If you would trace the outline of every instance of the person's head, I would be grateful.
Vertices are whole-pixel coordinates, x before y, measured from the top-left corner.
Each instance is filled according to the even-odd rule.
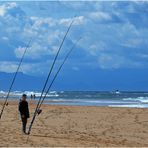
[[[25,95],[24,93],[22,96],[22,101],[26,101],[27,97],[26,93]]]

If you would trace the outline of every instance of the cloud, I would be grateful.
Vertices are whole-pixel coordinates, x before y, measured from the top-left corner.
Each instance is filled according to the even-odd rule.
[[[75,26],[76,25],[82,25],[86,23],[86,20],[84,16],[77,16],[74,18],[75,17],[65,18],[56,19],[49,17],[43,17],[45,18],[41,17],[34,17],[34,16],[30,18],[33,24],[32,28],[35,30],[43,29],[43,28],[45,29],[54,27],[58,26],[56,27],[63,26],[67,26],[65,27],[69,26],[69,25],[72,21],[73,19],[74,21],[73,25]]]
[[[74,18],[64,18],[59,20],[59,24],[61,24],[65,26],[69,26],[70,23],[73,19],[74,21],[73,25],[81,25],[85,24],[87,20],[86,20],[84,16],[78,16]]]
[[[80,10],[81,9],[85,9],[83,8],[87,7],[87,3],[85,2],[75,1],[71,3],[70,1],[69,3],[62,1],[60,1],[60,4],[64,5],[65,7],[69,7],[71,9]]]
[[[49,18],[35,17],[34,16],[30,18],[34,23],[33,29],[34,27],[34,29],[38,29],[38,27],[40,27],[44,25],[48,25],[48,27],[51,27],[56,25],[57,21],[57,20],[52,19],[54,18],[48,17]]]
[[[4,16],[7,12],[9,10],[17,7],[17,4],[14,2],[6,2],[8,3],[4,3],[3,5],[0,5],[0,16],[3,17],[4,17]]]
[[[3,35],[2,39],[8,41],[10,39],[8,37],[4,36]]]
[[[118,68],[124,64],[124,59],[125,61],[124,57],[121,57],[117,55],[113,55],[112,53],[112,55],[106,54],[101,54],[99,57],[98,61],[101,68],[105,69],[116,68],[114,69]]]
[[[28,48],[26,53],[26,57],[32,59],[39,59],[44,57],[44,55],[53,55],[55,52],[54,53],[55,47],[51,48],[53,49],[49,49],[45,46],[42,46],[39,44],[35,42],[36,43],[32,43],[31,47]],[[21,58],[26,48],[27,47],[20,47],[19,45],[19,47],[15,49],[15,53],[17,58]]]
[[[89,15],[91,19],[98,20],[112,20],[112,18],[108,13],[104,12],[93,12]]]
[[[0,8],[0,16],[4,17],[3,16],[5,15],[6,11],[4,7],[2,5]]]
[[[38,63],[22,63],[21,68],[20,66],[19,72],[22,72],[26,74],[32,75],[36,75],[37,72],[39,76],[40,75],[45,75],[48,68],[45,66],[45,63],[40,62]],[[0,61],[0,72],[13,73],[15,73],[18,67],[18,64],[20,63],[16,62],[4,61]]]
[[[79,48],[73,53],[71,64],[79,58],[82,60],[80,64],[90,67],[91,63],[93,68],[94,63],[101,68],[118,68],[133,67],[138,67],[146,65],[145,60],[148,54],[147,49],[148,44],[147,40],[148,36],[147,21],[148,23],[147,12],[147,3],[123,2],[53,2],[55,3],[47,2],[17,2],[13,3],[9,2],[4,2],[0,4],[0,27],[3,28],[0,32],[1,40],[0,39],[1,48],[6,49],[12,53],[11,56],[16,59],[13,61],[11,66],[16,68],[13,62],[18,60],[22,55],[28,41],[32,38],[34,38],[26,54],[26,59],[30,61],[29,64],[25,62],[26,66],[25,68],[28,73],[30,69],[33,69],[39,71],[38,66],[48,65],[47,60],[51,60],[55,54],[62,40],[69,25],[73,18],[74,14],[77,14],[75,21],[67,37],[61,52],[61,57],[70,48],[77,39],[81,36],[82,40],[76,48]],[[0,68],[6,71],[4,67]],[[7,48],[11,46],[11,49]]]
[[[0,71],[2,72],[6,72],[11,73],[16,72],[17,67],[16,63],[6,61],[2,61],[1,63],[0,61]]]

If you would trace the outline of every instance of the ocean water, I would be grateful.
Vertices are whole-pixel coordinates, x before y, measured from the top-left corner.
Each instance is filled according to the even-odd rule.
[[[55,91],[51,91],[47,96],[44,102],[44,104],[63,105],[67,105],[86,106],[100,106],[119,107],[146,108],[148,108],[148,92],[106,92],[88,91],[61,91],[57,92]],[[22,94],[25,93],[28,95],[28,99],[30,99],[30,95],[33,94],[37,95],[36,96],[36,100],[38,100],[41,93],[39,92],[34,92],[28,91],[24,92],[18,91],[13,91],[15,92],[11,92],[10,97],[12,99],[20,99]],[[0,99],[4,99],[7,93],[8,92],[0,91],[0,92]]]

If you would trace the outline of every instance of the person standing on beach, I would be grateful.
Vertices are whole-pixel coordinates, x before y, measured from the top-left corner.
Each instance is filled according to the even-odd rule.
[[[31,101],[33,99],[33,95],[31,93]]]
[[[36,96],[35,93],[33,96],[33,97],[35,101]]]
[[[19,103],[19,111],[21,116],[22,124],[22,131],[25,135],[26,134],[26,130],[27,120],[28,119],[30,115],[29,116],[29,111],[28,102],[26,101],[27,97],[27,96],[28,95],[24,94],[23,93],[22,98]]]

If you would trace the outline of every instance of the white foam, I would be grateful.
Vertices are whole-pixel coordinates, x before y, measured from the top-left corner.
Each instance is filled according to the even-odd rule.
[[[4,91],[0,91],[0,94],[5,94],[5,92]]]
[[[127,100],[132,101],[138,101],[143,103],[147,103],[148,101],[148,97],[138,97],[136,98],[125,98],[122,100],[129,101]]]
[[[28,97],[35,94],[36,97],[40,97],[41,96],[41,92],[29,91],[14,91],[9,94],[12,96],[21,97],[24,92]],[[47,97],[58,97],[59,96],[56,91],[53,91],[49,92],[49,94],[47,94]],[[0,91],[0,95],[6,95],[7,93],[8,92]],[[43,97],[45,94],[46,93],[43,93]]]
[[[133,104],[129,105],[107,105],[110,107],[122,107],[135,108],[148,108],[148,105],[136,104],[131,105]]]

